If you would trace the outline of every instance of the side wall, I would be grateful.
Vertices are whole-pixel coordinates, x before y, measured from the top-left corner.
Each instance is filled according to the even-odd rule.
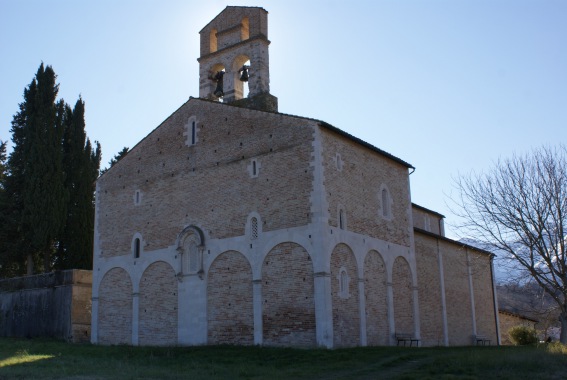
[[[314,122],[310,120],[234,107],[192,98],[138,144],[97,182],[97,227],[98,239],[95,244],[95,255],[104,258],[132,254],[135,235],[141,237],[141,252],[170,247],[184,227],[191,225],[201,225],[208,239],[220,239],[244,235],[247,217],[252,210],[262,216],[262,231],[271,231],[308,224],[310,220],[310,197],[313,179],[311,161]],[[195,121],[195,145],[187,144],[187,139],[193,140],[192,129]]]
[[[91,279],[93,274],[89,271],[77,270],[68,270],[40,275],[10,279],[0,281],[0,336],[9,337],[52,337],[77,342],[90,341]]]
[[[441,237],[430,234],[415,232],[419,295],[420,300],[421,330],[424,345],[474,345],[474,335],[488,336],[493,342],[498,342],[497,335],[494,298],[492,291],[491,262],[490,255]]]

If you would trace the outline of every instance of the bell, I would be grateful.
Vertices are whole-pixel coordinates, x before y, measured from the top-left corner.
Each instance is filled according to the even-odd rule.
[[[245,82],[247,82],[249,78],[248,71],[248,67],[244,65],[239,71],[243,72],[242,73],[240,77],[240,81]]]
[[[221,84],[217,84],[216,88],[214,92],[214,95],[218,98],[223,97],[224,95],[223,89]]]

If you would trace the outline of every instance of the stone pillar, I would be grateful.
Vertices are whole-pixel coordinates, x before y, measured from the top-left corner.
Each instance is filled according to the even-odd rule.
[[[395,325],[394,303],[393,296],[394,298],[393,291],[393,286],[392,282],[387,282],[387,301],[388,309],[387,309],[389,325],[389,339],[390,345],[394,345]]]
[[[253,284],[253,301],[254,335],[254,345],[261,345],[263,342],[263,336],[262,305],[262,286],[261,279],[252,280]]]
[[[136,346],[139,345],[139,293],[133,293],[132,296],[132,345]]]
[[[360,346],[367,346],[367,332],[366,327],[367,323],[366,318],[365,292],[364,278],[359,278],[358,282],[359,298],[359,308],[360,330]]]
[[[440,283],[440,291],[442,311],[443,335],[443,342],[444,346],[449,346],[448,334],[448,330],[447,311],[445,291],[444,276],[444,269],[442,256],[439,245],[439,241],[437,238],[437,249],[438,263]]]
[[[316,339],[318,346],[329,348],[333,348],[333,333],[332,310],[331,285],[331,277],[329,272],[318,272],[314,274],[315,311],[316,327]]]
[[[98,301],[98,297],[92,297],[91,314],[91,343],[93,344],[97,344],[98,342],[98,306],[99,308]]]

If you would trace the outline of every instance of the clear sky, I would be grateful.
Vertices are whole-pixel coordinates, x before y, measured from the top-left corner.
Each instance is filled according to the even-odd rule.
[[[52,66],[60,84],[59,96],[73,106],[80,94],[86,104],[87,135],[102,144],[104,166],[123,146],[132,147],[192,96],[198,97],[199,30],[228,5],[263,6],[269,13],[271,93],[279,98],[279,112],[321,119],[411,163],[417,170],[411,175],[412,201],[446,215],[449,237],[458,237],[449,224],[456,221],[446,204],[453,188],[452,178],[469,172],[487,170],[493,161],[545,145],[567,144],[567,0],[349,0],[276,0],[227,2],[218,0],[0,0],[0,139],[9,141],[12,116],[17,112],[25,87],[30,83],[41,62]]]

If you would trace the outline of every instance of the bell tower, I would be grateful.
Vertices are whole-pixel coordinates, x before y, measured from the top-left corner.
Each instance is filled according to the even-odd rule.
[[[270,42],[268,38],[267,11],[260,7],[228,6],[200,31],[200,55],[198,59],[200,70],[199,97],[223,102],[242,107],[277,112],[277,98],[269,94],[269,56],[268,49]],[[249,95],[244,95],[247,86]]]

